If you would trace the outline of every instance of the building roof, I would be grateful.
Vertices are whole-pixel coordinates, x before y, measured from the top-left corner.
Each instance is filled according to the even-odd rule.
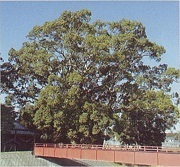
[[[13,134],[30,135],[34,135],[35,134],[23,125],[16,121],[14,123],[14,128],[10,130],[10,133]]]

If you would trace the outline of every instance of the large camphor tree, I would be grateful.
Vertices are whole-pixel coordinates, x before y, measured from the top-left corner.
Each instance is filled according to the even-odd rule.
[[[82,10],[75,12],[66,11],[62,13],[60,17],[53,21],[44,23],[42,26],[35,26],[28,35],[27,40],[19,50],[10,49],[8,62],[3,63],[2,67],[2,90],[9,95],[6,100],[21,105],[20,119],[26,126],[38,129],[44,140],[49,142],[78,143],[100,143],[108,137],[115,137],[120,141],[126,144],[153,145],[160,145],[165,137],[165,132],[168,128],[172,127],[177,120],[179,112],[171,100],[169,93],[171,84],[179,79],[179,70],[174,68],[170,68],[165,64],[160,64],[161,57],[165,52],[164,48],[150,41],[147,37],[144,26],[139,22],[127,20],[123,20],[115,22],[104,22],[99,20],[91,23],[91,12],[87,10]],[[155,61],[157,65],[153,66],[151,61]],[[107,137],[104,132],[109,132]]]

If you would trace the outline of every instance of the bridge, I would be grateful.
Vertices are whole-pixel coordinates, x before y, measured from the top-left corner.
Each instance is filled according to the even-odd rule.
[[[64,144],[40,143],[36,143],[34,146],[34,156],[51,157],[60,158],[77,159],[98,160],[114,162],[120,163],[124,163],[138,165],[144,165],[165,166],[180,166],[180,148],[178,147],[168,147],[146,146],[108,146],[84,144]]]

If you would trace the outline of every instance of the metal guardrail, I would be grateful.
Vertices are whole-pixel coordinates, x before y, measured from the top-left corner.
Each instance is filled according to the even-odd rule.
[[[159,152],[176,153],[180,153],[180,147],[175,147],[153,146],[123,146],[105,145],[106,146],[101,145],[83,144],[64,144],[58,143],[60,144],[48,143],[35,143],[35,147],[53,148],[71,148],[88,149],[101,149],[115,150],[128,151],[145,152]]]
[[[36,143],[34,146],[34,155],[37,156],[41,156],[50,157],[83,159],[96,160],[115,162],[134,164],[140,165],[163,166],[180,166],[180,148],[178,147],[171,147],[143,146],[121,146],[103,145],[81,144],[64,144],[58,143],[60,144],[46,143]]]

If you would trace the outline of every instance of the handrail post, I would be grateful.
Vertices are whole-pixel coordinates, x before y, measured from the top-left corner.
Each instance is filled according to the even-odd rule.
[[[96,148],[96,161],[97,159],[97,152],[98,150]]]
[[[134,148],[134,166],[135,164],[135,146]]]
[[[44,150],[45,144],[43,144],[43,157],[44,155]]]
[[[80,159],[82,159],[82,145],[80,145]]]
[[[58,145],[54,144],[54,158],[55,156],[56,150],[56,146]]]
[[[113,161],[115,162],[115,148],[114,151],[114,157]]]
[[[68,158],[68,144],[66,144],[66,158]]]
[[[159,155],[159,149],[157,145],[157,167],[159,164],[159,158],[158,153]]]

